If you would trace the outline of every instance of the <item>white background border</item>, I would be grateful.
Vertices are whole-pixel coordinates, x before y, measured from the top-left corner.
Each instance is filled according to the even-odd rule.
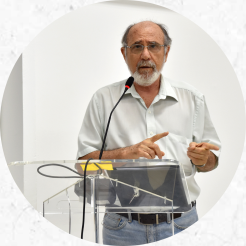
[[[67,13],[80,7],[90,4],[104,1],[48,0],[27,0],[23,1],[13,0],[0,0],[0,94],[2,98],[7,79],[18,57],[37,34],[55,20]],[[230,61],[238,77],[243,93],[244,98],[246,101],[246,91],[245,86],[246,72],[243,66],[246,62],[246,37],[246,20],[245,16],[246,4],[245,0],[237,0],[233,2],[229,0],[205,0],[201,1],[193,0],[181,0],[153,1],[149,0],[144,2],[153,3],[170,9],[184,15],[201,27],[216,41]],[[93,243],[82,241],[60,230],[41,217],[31,206],[20,193],[7,168],[1,147],[0,152],[0,159],[1,163],[0,170],[0,241],[2,245],[93,245]],[[246,148],[244,147],[243,155],[235,176],[228,189],[218,203],[195,225],[171,239],[165,240],[165,245],[175,245],[179,244],[186,245],[206,245],[210,243],[214,245],[245,245],[246,239],[246,215],[245,211],[246,201],[246,170],[245,166],[246,158]],[[159,241],[156,245],[163,245],[164,241]]]

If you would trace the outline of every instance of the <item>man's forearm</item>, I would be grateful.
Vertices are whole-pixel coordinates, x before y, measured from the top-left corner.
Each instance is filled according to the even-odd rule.
[[[200,172],[205,172],[212,171],[215,167],[216,164],[218,160],[217,156],[214,155],[213,152],[210,151],[208,159],[205,166],[203,167],[197,167]]]
[[[126,159],[126,148],[118,148],[120,149],[110,150],[104,151],[101,159]],[[91,158],[95,159],[99,159],[99,157],[100,151],[94,151],[84,156],[79,158],[79,160],[82,160]]]

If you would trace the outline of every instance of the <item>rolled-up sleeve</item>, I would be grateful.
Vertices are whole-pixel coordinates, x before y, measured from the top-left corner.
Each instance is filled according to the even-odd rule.
[[[98,102],[97,96],[98,95],[94,94],[87,108],[81,128],[79,133],[78,140],[78,146],[77,159],[86,155],[90,153],[101,149],[102,143],[102,135],[101,128],[102,120],[100,117],[100,110]]]
[[[218,158],[218,160],[215,166],[215,168],[218,166],[219,162],[219,157],[221,152],[221,143],[217,133],[211,120],[211,119],[206,102],[204,97],[200,98],[196,96],[196,111],[194,121],[193,130],[194,128],[193,135],[193,141],[198,143],[202,142],[206,142],[217,146],[220,148],[218,151],[212,150],[210,151],[213,152]]]

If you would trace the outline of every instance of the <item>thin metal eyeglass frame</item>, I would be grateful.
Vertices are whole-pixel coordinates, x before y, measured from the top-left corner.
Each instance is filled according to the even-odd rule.
[[[132,46],[135,45],[140,45],[142,48],[141,52],[139,52],[139,55],[142,51],[143,53],[144,48],[147,47],[148,51],[151,52],[149,49],[149,45],[150,46],[154,44],[150,44],[146,46],[145,46],[141,44],[134,44],[130,46],[126,45],[125,46],[126,48],[130,48],[130,50]],[[157,44],[154,45],[159,45],[161,48],[163,46],[164,47],[168,46],[164,44],[165,45],[161,45],[157,43]]]

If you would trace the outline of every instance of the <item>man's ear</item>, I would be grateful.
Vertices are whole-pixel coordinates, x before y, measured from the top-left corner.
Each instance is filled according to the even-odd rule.
[[[125,47],[121,47],[121,52],[123,56],[125,61],[126,61],[126,49],[125,51],[126,48]]]
[[[166,63],[167,59],[170,49],[170,46],[167,46],[167,48],[165,56],[165,61]]]

